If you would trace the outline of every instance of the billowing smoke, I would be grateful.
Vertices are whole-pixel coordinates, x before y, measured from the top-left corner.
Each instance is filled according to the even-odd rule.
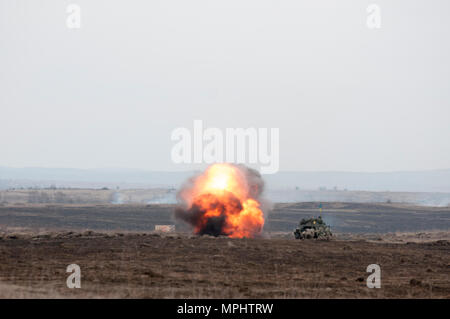
[[[194,232],[201,235],[206,234],[216,236],[222,235],[239,238],[256,236],[261,233],[264,225],[264,211],[267,206],[261,198],[264,187],[264,183],[259,172],[244,165],[226,164],[214,164],[210,166],[202,173],[188,180],[177,194],[179,205],[175,212],[175,216],[189,224],[194,228]]]

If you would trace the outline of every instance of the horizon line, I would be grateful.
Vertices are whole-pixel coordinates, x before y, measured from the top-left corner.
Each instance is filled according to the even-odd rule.
[[[192,168],[194,169],[172,170],[153,170],[142,168],[116,167],[96,167],[88,168],[66,167],[60,167],[54,166],[50,167],[38,166],[22,166],[18,167],[10,166],[6,166],[0,165],[0,169],[46,169],[50,170],[55,169],[78,170],[83,171],[97,171],[101,170],[124,171],[138,171],[150,173],[186,173],[202,171],[205,169]],[[406,173],[429,172],[450,171],[450,168],[440,168],[436,169],[428,169],[406,170],[375,171],[332,170],[280,170],[273,174],[264,174],[267,175],[274,175],[280,173],[344,173],[375,174],[398,173]]]

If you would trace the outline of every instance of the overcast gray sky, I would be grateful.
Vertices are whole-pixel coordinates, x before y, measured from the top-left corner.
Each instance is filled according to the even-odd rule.
[[[192,128],[194,119],[201,119],[208,127],[276,127],[280,129],[280,170],[390,171],[450,168],[450,2],[446,0],[345,1],[313,0],[180,0],[120,1],[0,0],[0,166],[30,166],[87,168],[120,167],[160,170],[190,169],[188,165],[176,165],[171,162],[171,131],[178,127]],[[366,8],[371,2],[381,6],[381,29],[371,30],[366,27]],[[71,2],[81,6],[81,29],[68,29],[66,7]]]

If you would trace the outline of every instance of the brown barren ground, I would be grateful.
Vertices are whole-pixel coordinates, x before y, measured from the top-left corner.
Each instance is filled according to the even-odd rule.
[[[185,234],[123,233],[63,232],[42,234],[2,234],[0,241],[0,298],[26,298],[30,297],[57,298],[115,298],[119,297],[146,298],[390,298],[450,298],[450,242],[423,235],[430,240],[423,242],[398,243],[389,238],[372,241],[362,238],[335,239],[331,241],[297,241],[290,238],[238,239],[189,236]],[[70,289],[66,287],[66,266],[74,263],[81,267],[81,289]],[[369,289],[366,285],[366,267],[371,264],[379,264],[381,268],[381,289]]]

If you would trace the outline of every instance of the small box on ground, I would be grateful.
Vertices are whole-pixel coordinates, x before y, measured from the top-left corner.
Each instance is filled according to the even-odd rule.
[[[175,230],[175,225],[155,225],[155,231],[162,232],[166,232],[164,233],[170,232],[174,232]]]

